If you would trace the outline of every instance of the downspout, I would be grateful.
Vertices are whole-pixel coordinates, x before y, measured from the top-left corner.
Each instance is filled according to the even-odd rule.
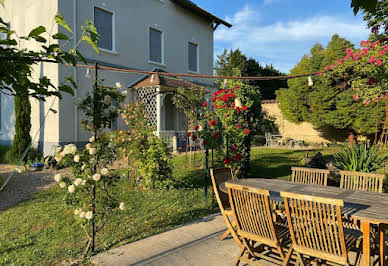
[[[75,47],[77,43],[77,5],[76,0],[73,0],[73,28],[74,36],[73,40],[74,46]],[[76,145],[78,142],[78,108],[76,104],[74,104],[74,141]],[[78,84],[77,79],[77,68],[75,67],[73,67],[73,75],[74,81],[77,85]],[[74,92],[74,97],[77,97],[78,95],[77,89],[75,89]]]

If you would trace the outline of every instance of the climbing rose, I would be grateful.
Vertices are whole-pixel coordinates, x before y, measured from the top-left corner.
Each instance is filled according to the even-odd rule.
[[[208,123],[212,126],[214,126],[216,122],[214,119],[212,120]]]
[[[213,139],[217,139],[219,135],[218,133],[214,133],[213,135]]]
[[[242,129],[242,126],[240,125],[236,125],[237,128]]]
[[[71,194],[75,192],[75,186],[73,185],[69,185],[68,188],[68,192]]]
[[[107,175],[109,172],[110,171],[106,168],[104,168],[101,170],[101,174],[103,175]]]
[[[66,187],[66,183],[64,182],[59,182],[60,189],[61,188],[65,188]]]
[[[81,211],[79,214],[80,218],[84,218],[85,216],[85,212]]]
[[[91,155],[95,155],[97,151],[96,148],[90,148],[89,151],[90,156]]]
[[[122,211],[126,209],[125,204],[124,202],[121,202],[119,206],[119,209],[122,210]]]
[[[74,158],[74,162],[78,163],[80,160],[80,156],[79,155],[75,155]]]
[[[238,160],[242,160],[242,155],[239,153],[236,154],[236,159]]]
[[[202,107],[206,107],[208,105],[206,104],[208,103],[204,102],[202,103]]]
[[[93,212],[92,211],[88,211],[87,213],[86,211],[85,217],[87,220],[91,220],[93,216]]]
[[[81,178],[77,178],[74,182],[74,185],[77,186],[81,185],[83,180]]]
[[[59,173],[55,175],[54,178],[57,183],[59,183],[61,181],[62,177],[63,176]]]
[[[248,133],[249,135],[250,131],[249,129],[245,129],[244,131],[247,135]]]
[[[93,180],[97,182],[101,179],[101,174],[96,173],[96,174],[93,175]]]
[[[199,126],[197,125],[193,128],[196,130],[200,129],[199,128]]]
[[[246,106],[241,107],[244,109],[242,110],[247,110],[249,108]]]

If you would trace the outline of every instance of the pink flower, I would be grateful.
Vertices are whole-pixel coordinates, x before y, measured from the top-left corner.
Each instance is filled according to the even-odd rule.
[[[370,56],[369,63],[371,63],[375,62],[376,59],[375,56],[372,56],[371,58]]]
[[[353,95],[353,100],[358,100],[358,96],[357,95]]]
[[[363,55],[367,54],[368,52],[368,48],[364,48],[361,50]]]
[[[376,60],[375,63],[376,64],[379,66],[381,66],[383,64],[382,60]]]
[[[322,76],[322,74],[324,73],[320,72],[319,71],[318,76]]]
[[[370,100],[365,101],[363,102],[365,106],[368,106],[370,104]]]

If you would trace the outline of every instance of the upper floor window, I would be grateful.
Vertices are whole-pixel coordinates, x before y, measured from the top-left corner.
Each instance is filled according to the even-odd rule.
[[[150,61],[158,63],[163,64],[163,34],[161,31],[151,28],[149,30],[149,55],[150,55],[149,59]]]
[[[198,72],[198,45],[194,43],[189,42],[188,51],[188,59],[189,65],[188,67],[189,71],[196,72]]]
[[[94,7],[94,24],[96,28],[99,35],[99,40],[98,38],[97,46],[100,48],[112,51],[114,50],[113,35],[113,13],[109,11],[102,9],[98,7]]]

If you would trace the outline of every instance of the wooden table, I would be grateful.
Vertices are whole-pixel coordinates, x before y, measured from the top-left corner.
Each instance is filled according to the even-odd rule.
[[[361,229],[363,233],[363,265],[371,265],[370,254],[370,225],[375,224],[379,225],[380,265],[384,265],[384,242],[385,224],[388,224],[388,193],[381,193],[357,191],[328,186],[321,186],[298,183],[275,179],[254,178],[250,179],[242,179],[234,181],[229,181],[229,183],[244,185],[251,187],[265,189],[270,191],[270,200],[281,203],[284,201],[280,196],[280,191],[299,193],[307,195],[327,197],[344,200],[343,214],[344,216],[356,219],[361,221]],[[224,192],[228,193],[225,184],[221,184],[220,189]]]

